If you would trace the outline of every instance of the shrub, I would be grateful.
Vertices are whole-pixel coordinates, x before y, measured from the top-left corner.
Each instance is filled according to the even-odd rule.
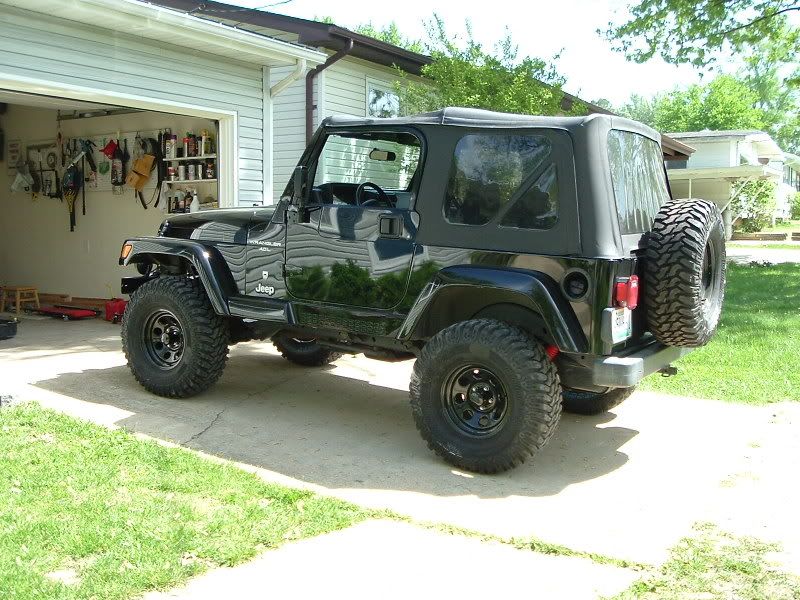
[[[734,190],[731,205],[732,213],[739,219],[735,226],[735,230],[751,233],[758,232],[771,224],[776,205],[775,193],[776,183],[765,180],[758,180],[756,181],[742,181],[733,186]]]
[[[800,192],[796,192],[790,201],[791,211],[791,219],[800,219]]]

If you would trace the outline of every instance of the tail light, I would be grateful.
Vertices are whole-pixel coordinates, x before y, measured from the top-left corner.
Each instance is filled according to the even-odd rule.
[[[639,279],[637,275],[631,275],[630,277],[618,279],[614,290],[614,302],[617,307],[628,308],[632,310],[638,306],[639,290]]]

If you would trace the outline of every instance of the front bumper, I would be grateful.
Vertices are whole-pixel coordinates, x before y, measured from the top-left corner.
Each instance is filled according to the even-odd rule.
[[[692,350],[687,348],[667,346],[654,341],[645,346],[632,349],[629,354],[595,358],[591,366],[591,377],[593,386],[614,388],[621,387],[630,387],[635,385],[643,378],[669,365]]]

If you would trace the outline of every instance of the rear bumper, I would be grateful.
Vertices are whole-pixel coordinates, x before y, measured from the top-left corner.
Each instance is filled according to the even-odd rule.
[[[633,349],[629,354],[595,358],[592,364],[591,371],[592,385],[600,387],[630,387],[635,385],[646,376],[660,370],[690,352],[692,348],[686,348],[666,346],[657,342],[653,342],[645,346]]]

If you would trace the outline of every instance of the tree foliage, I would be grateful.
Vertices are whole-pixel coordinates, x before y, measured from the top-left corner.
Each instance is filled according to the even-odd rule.
[[[653,126],[660,131],[697,131],[705,129],[716,130],[743,129],[762,129],[766,125],[763,112],[755,106],[758,99],[757,94],[741,81],[731,75],[721,75],[704,85],[696,84],[679,93],[675,92],[661,95],[654,104]]]
[[[755,129],[767,131],[784,150],[796,152],[800,146],[800,90],[785,87],[773,64],[756,61],[736,75],[721,75],[704,84],[695,84],[683,89],[679,88],[648,98],[633,94],[629,101],[615,110],[620,114],[645,123],[663,132],[675,132],[736,129]]]
[[[360,25],[355,29],[356,32],[417,53],[425,53],[425,46],[422,41],[409,38],[403,35],[396,23],[393,21],[384,27],[375,27],[371,22]]]
[[[800,29],[790,26],[787,15],[800,11],[800,0],[639,0],[631,7],[629,19],[622,23],[610,23],[604,35],[614,43],[614,48],[625,53],[628,58],[640,63],[645,62],[657,55],[667,62],[675,64],[690,63],[700,68],[714,63],[720,51],[728,49],[739,52],[763,41],[786,43],[789,53],[781,59],[788,62],[796,60],[800,38]]]
[[[517,47],[509,35],[500,40],[493,51],[488,51],[474,38],[467,22],[467,37],[463,44],[449,35],[441,18],[435,15],[433,21],[428,24],[428,39],[426,49],[433,61],[422,69],[422,75],[429,81],[423,84],[401,73],[401,81],[397,86],[403,112],[408,114],[450,106],[474,107],[513,113],[530,114],[554,114],[563,112],[560,107],[563,96],[561,89],[564,81],[553,64],[542,59],[527,56],[519,58]],[[574,113],[586,112],[584,105],[572,107]]]

